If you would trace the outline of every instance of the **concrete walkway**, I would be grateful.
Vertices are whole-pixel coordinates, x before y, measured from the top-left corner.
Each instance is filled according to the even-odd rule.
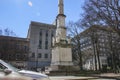
[[[107,73],[103,74],[98,74],[100,75],[96,74],[98,75],[92,75],[95,77],[85,77],[71,76],[49,76],[51,80],[115,80],[117,79],[110,79],[113,78],[117,78],[119,80],[118,78],[120,78],[120,72],[119,74],[111,73]],[[107,79],[107,78],[108,78],[109,79]]]
[[[95,77],[82,77],[70,76],[50,76],[50,79],[53,80],[86,80],[91,79],[95,79]]]
[[[110,77],[120,77],[120,73],[116,74],[114,73],[102,73],[104,74],[100,74],[99,76],[103,76]]]

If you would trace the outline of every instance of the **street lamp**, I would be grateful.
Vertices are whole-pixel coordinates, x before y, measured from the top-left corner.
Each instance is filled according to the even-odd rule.
[[[36,62],[36,70],[37,72],[38,64],[38,49],[37,47],[37,51]]]

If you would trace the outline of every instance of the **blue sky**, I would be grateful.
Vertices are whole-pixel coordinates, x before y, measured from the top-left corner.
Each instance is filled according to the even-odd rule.
[[[8,28],[13,31],[15,32],[18,37],[24,37],[24,39],[27,35],[27,33],[29,26],[30,22],[33,21],[41,22],[45,23],[52,24],[55,19],[57,14],[58,14],[58,0],[1,0],[0,3],[0,29]],[[82,9],[81,7],[83,6],[84,0],[64,0],[64,12],[67,17],[66,18],[66,23],[70,21],[74,21],[74,22],[78,20],[80,17],[81,12],[82,14]]]

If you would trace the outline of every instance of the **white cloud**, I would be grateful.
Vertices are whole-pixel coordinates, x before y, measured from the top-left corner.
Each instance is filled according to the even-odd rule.
[[[28,4],[31,8],[33,5],[31,1],[28,1]]]

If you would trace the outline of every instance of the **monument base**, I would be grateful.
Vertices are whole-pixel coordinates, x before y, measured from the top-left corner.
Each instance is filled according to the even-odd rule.
[[[54,76],[62,76],[69,75],[73,75],[79,72],[80,72],[79,66],[78,68],[75,66],[70,65],[72,66],[60,66],[62,65],[58,66],[52,65],[51,67],[52,69],[49,74],[49,75]]]
[[[51,71],[67,71],[65,70],[69,69],[73,66],[72,62],[68,64],[72,64],[70,65],[51,65]]]
[[[73,66],[73,62],[72,62],[72,53],[71,53],[71,46],[66,44],[60,44],[59,46],[57,46],[52,49],[52,61],[51,61],[51,69],[52,69],[52,71],[60,71],[62,70],[69,67],[69,66]],[[60,45],[62,45],[60,46]]]
[[[72,72],[70,68],[72,67],[70,66],[57,66],[53,65],[55,66],[50,66],[52,67],[52,71],[50,71],[50,75],[68,75],[69,72]]]

